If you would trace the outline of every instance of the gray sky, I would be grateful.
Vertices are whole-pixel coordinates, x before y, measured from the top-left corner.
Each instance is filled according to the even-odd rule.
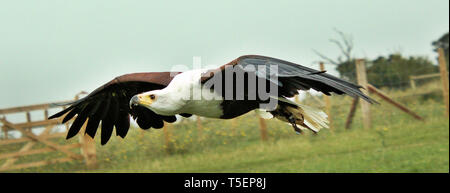
[[[81,90],[90,91],[119,75],[135,72],[154,71],[170,71],[172,66],[181,64],[192,65],[192,56],[200,56],[204,65],[222,65],[241,55],[256,54],[271,56],[317,68],[315,61],[320,60],[311,49],[315,49],[334,58],[339,55],[338,49],[329,42],[329,38],[337,38],[334,28],[352,34],[355,44],[354,56],[371,58],[399,51],[404,55],[427,56],[434,62],[435,55],[430,44],[449,30],[449,0],[443,0],[388,0],[347,0],[343,1],[327,0],[279,1],[134,1],[130,0],[118,1],[81,0],[73,1],[49,0],[30,1],[0,1],[0,108],[57,101],[70,99]]]

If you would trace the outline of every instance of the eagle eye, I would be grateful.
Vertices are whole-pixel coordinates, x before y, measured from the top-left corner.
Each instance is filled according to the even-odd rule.
[[[150,97],[149,98],[152,100],[153,100],[157,97],[153,94],[152,94],[148,96]]]

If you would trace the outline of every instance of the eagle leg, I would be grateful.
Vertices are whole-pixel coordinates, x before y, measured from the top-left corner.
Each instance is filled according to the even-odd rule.
[[[298,134],[302,134],[302,133],[301,129],[297,127],[296,122],[296,120],[291,114],[288,118],[288,120],[291,124],[294,129],[294,131]]]

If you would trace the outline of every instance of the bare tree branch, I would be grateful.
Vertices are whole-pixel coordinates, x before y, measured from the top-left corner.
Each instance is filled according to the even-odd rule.
[[[334,39],[330,39],[330,42],[334,43],[338,46],[342,53],[343,54],[348,58],[349,58],[349,54],[351,54],[347,52],[347,48],[346,50],[341,43],[341,42],[338,41]]]
[[[348,35],[341,31],[335,28],[334,29],[340,36],[345,45],[346,49],[347,50],[343,52],[345,56],[346,56],[348,61],[352,60],[351,59],[351,53],[353,49],[354,44],[353,43],[353,37],[352,39],[351,35]]]
[[[351,35],[346,34],[343,32],[335,28],[334,29],[340,36],[342,40],[346,46],[346,47],[351,48],[353,48],[353,37],[352,39]]]
[[[330,58],[324,55],[317,51],[318,50],[313,49],[313,52],[323,59],[327,61],[327,62],[331,64],[337,65],[340,63],[338,62],[337,62]]]
[[[341,56],[339,56],[336,61],[322,54],[316,50],[312,50],[321,58],[329,63],[336,65],[339,65],[343,63],[348,61],[352,61],[352,53],[354,45],[353,42],[353,38],[349,35],[348,35],[341,31],[335,28],[334,27],[334,31],[340,36],[340,40],[336,39],[330,39],[329,41],[336,45],[340,50],[342,55],[346,58],[344,62]]]

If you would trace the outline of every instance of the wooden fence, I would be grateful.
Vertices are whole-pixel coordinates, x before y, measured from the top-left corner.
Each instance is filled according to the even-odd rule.
[[[424,121],[424,118],[406,107],[406,106],[394,100],[385,93],[369,83],[367,77],[365,63],[364,59],[357,59],[355,63],[358,84],[363,87],[362,91],[367,95],[373,94],[383,101],[402,111],[417,120]],[[448,118],[449,111],[449,103],[448,99],[449,93],[448,73],[446,66],[444,55],[442,49],[439,49],[439,57],[440,73],[415,76],[411,76],[411,85],[412,89],[415,89],[415,80],[419,79],[437,77],[441,77],[441,86],[443,94],[444,102],[446,109],[445,113]],[[368,129],[372,127],[371,104],[361,99],[353,99],[350,108],[345,125],[345,129],[350,129],[358,104],[360,104],[364,128]],[[325,95],[321,99],[313,95],[309,96],[322,107],[323,107],[328,116],[330,129],[334,128],[333,127],[331,110],[333,105],[329,97]],[[259,117],[259,122],[262,141],[268,141],[265,120]],[[326,70],[323,62],[319,62],[319,67],[321,71]],[[295,102],[300,102],[297,97]]]
[[[433,73],[431,74],[420,75],[414,76],[409,76],[410,82],[410,87],[414,90],[416,90],[416,81],[419,80],[423,79],[436,78],[441,76],[441,74],[439,73]]]
[[[377,95],[381,99],[404,112],[408,114],[417,120],[424,121],[422,117],[409,109],[405,106],[397,102],[371,84],[369,84],[366,78],[366,72],[365,67],[364,60],[360,59],[356,60],[356,64],[358,84],[359,84],[365,88],[365,92],[371,93]],[[437,75],[441,77],[441,86],[443,94],[443,98],[445,107],[445,115],[448,119],[449,113],[449,93],[448,72],[446,68],[446,62],[443,50],[440,48],[438,49],[439,55],[439,59],[440,73],[436,74],[432,74],[413,77],[414,79],[436,77]],[[371,121],[370,104],[366,101],[360,100],[362,111],[363,122],[365,128],[372,128]],[[357,99],[354,99],[347,120],[346,124],[346,128],[349,129],[351,125],[355,110],[358,103]],[[415,85],[413,82],[411,85],[412,89],[415,89]]]
[[[62,119],[48,120],[49,109],[62,107],[50,104],[42,104],[4,109],[0,109],[0,126],[0,132],[4,132],[4,139],[0,139],[0,147],[12,144],[25,143],[18,151],[5,153],[0,153],[0,164],[3,159],[7,160],[0,165],[0,171],[40,166],[56,163],[67,162],[75,160],[84,160],[88,168],[96,168],[96,155],[95,144],[92,138],[86,135],[79,135],[79,142],[70,144],[61,144],[51,141],[51,139],[65,137],[71,121],[65,124],[65,132],[52,133],[51,129],[59,125]],[[358,84],[366,88],[362,91],[367,95],[372,94],[377,96],[382,100],[410,115],[417,120],[424,121],[422,117],[410,110],[405,106],[395,101],[387,95],[369,83],[367,79],[364,60],[358,59],[356,62],[356,68]],[[352,121],[355,114],[357,105],[360,104],[364,128],[372,128],[370,108],[370,104],[363,100],[359,99],[353,99],[347,119],[345,128],[350,129]],[[442,50],[439,51],[440,73],[444,102],[446,106],[446,115],[448,118],[448,74]],[[59,152],[64,153],[65,157],[39,161],[30,163],[16,163],[19,158],[24,156],[47,153],[49,152]],[[328,115],[330,123],[330,128],[332,128],[332,117],[331,110],[333,105],[330,99],[326,96],[320,99],[311,95],[314,100],[324,108]],[[261,136],[261,141],[268,141],[268,136],[267,125],[263,118],[259,118],[259,125]],[[24,114],[26,118],[26,122],[18,123],[13,123],[8,120],[6,116],[18,113]],[[170,123],[163,128],[165,145],[169,146],[171,136],[170,129]],[[30,111],[43,111],[44,115],[44,120],[32,120]],[[20,138],[8,139],[8,132],[13,130],[19,132],[23,135]],[[203,138],[202,124],[200,118],[197,118],[196,122],[199,135]],[[33,129],[38,127],[44,127],[44,131],[37,135],[33,133]],[[432,74],[423,76],[413,77],[413,79],[435,77],[439,74]],[[44,144],[45,148],[35,149],[32,147],[39,143]],[[232,121],[232,132],[235,132],[236,120]],[[70,150],[80,148],[80,154]],[[323,63],[320,63],[320,70],[325,70]],[[86,122],[81,131],[85,130]],[[411,84],[414,90],[415,84]],[[74,98],[79,99],[78,95]]]
[[[53,132],[52,130],[61,125],[62,118],[49,120],[48,119],[50,109],[65,108],[51,103],[46,104],[42,104],[9,108],[5,109],[0,109],[0,130],[3,134],[3,138],[0,139],[0,150],[8,149],[7,146],[17,145],[21,146],[18,150],[5,152],[1,150],[0,157],[0,172],[10,170],[41,166],[57,163],[69,162],[75,160],[84,160],[89,169],[96,167],[96,156],[95,145],[91,138],[81,135],[78,143],[66,144],[68,143],[61,144],[57,143],[54,139],[65,137],[71,121],[67,122],[64,126],[65,132]],[[48,153],[51,152],[61,152],[65,157],[53,158],[50,159],[42,158],[43,160],[27,163],[19,163],[19,158],[32,155]],[[14,123],[7,117],[13,115],[25,115],[25,122],[18,122]],[[44,118],[43,120],[33,120],[31,116],[31,111],[42,111]],[[9,137],[14,131],[21,133],[21,137]],[[39,127],[44,130],[38,134],[34,133]],[[44,147],[36,149],[37,144],[43,144]],[[81,151],[71,151],[78,148]],[[66,103],[71,101],[62,101]],[[2,164],[1,160],[5,160]]]

